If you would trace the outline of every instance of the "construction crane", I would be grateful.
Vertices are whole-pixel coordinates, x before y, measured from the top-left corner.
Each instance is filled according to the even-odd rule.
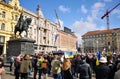
[[[105,14],[101,17],[101,19],[105,19],[103,18],[106,17],[107,23],[108,36],[106,37],[108,37],[107,42],[108,40],[108,45],[107,43],[108,47],[108,51],[110,51],[110,35],[109,31],[110,33],[109,28],[109,14],[116,8],[120,5],[120,3],[118,3],[118,4],[111,9],[112,10],[107,10]]]
[[[58,15],[56,11],[56,9],[54,9],[56,17],[58,22],[59,28],[61,28],[61,26],[59,20]]]
[[[100,18],[103,19],[104,19],[105,16],[107,20],[107,28],[109,31],[109,15],[114,9],[120,5],[120,3],[117,4],[117,5],[110,10],[109,11],[107,10],[105,14]]]

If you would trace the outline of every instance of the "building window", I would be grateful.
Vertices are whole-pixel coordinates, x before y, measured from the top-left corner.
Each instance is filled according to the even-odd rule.
[[[16,10],[18,9],[17,4],[14,5],[14,6],[15,11]]]
[[[5,18],[6,13],[3,11],[2,14],[2,18]]]
[[[19,20],[18,19],[18,16],[16,14],[15,16],[15,21]]]
[[[36,34],[36,29],[34,29],[34,33]]]
[[[1,30],[5,30],[5,25],[6,24],[2,23],[1,28]]]
[[[5,37],[4,36],[0,36],[0,43],[4,43],[5,41]]]

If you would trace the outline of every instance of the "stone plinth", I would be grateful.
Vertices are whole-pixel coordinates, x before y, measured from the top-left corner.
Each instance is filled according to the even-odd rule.
[[[20,38],[18,39],[12,39],[8,41],[8,47],[7,52],[7,56],[18,56],[20,54],[33,54],[34,52],[34,42],[36,41],[26,38]]]

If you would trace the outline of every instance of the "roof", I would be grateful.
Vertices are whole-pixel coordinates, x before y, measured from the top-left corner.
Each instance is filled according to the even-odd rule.
[[[102,34],[106,34],[104,33],[108,34],[106,33],[117,32],[115,31],[120,30],[120,28],[115,28],[115,29],[103,30],[90,31],[84,34],[85,35],[89,35]]]

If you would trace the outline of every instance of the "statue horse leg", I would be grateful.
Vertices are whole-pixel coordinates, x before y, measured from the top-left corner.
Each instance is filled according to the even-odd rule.
[[[28,32],[29,31],[25,30],[26,34],[26,37],[28,37]]]
[[[22,39],[22,34],[21,36],[22,31],[19,31],[19,35]]]

